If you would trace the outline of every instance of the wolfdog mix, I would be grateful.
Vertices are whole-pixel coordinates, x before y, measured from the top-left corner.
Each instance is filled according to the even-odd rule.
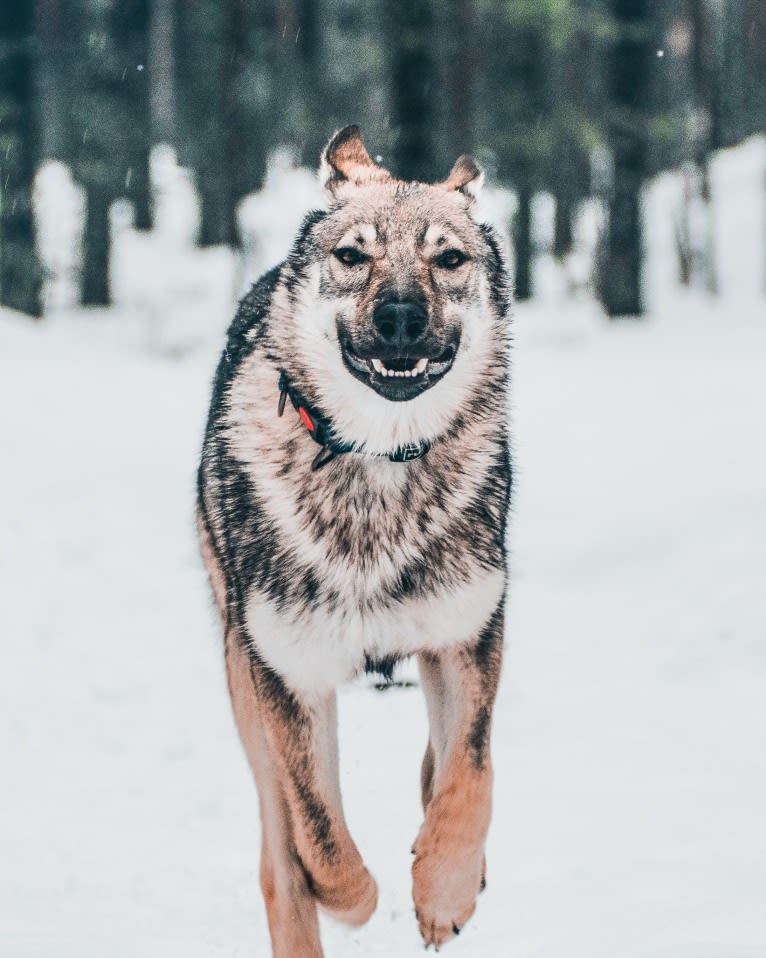
[[[420,775],[424,821],[413,846],[412,893],[421,936],[437,948],[460,931],[473,913],[485,879],[485,847],[491,804],[490,726],[501,663],[506,578],[505,531],[510,472],[506,417],[509,370],[509,285],[495,234],[471,216],[482,173],[469,156],[458,159],[446,181],[433,185],[398,180],[370,159],[356,126],[337,132],[323,153],[321,175],[328,194],[327,209],[308,214],[287,260],[258,281],[241,303],[217,371],[199,474],[198,519],[202,550],[223,626],[228,682],[236,723],[259,793],[262,834],[261,880],[275,958],[322,958],[316,906],[354,927],[367,921],[376,907],[377,889],[344,822],[338,774],[336,687],[365,670],[389,674],[398,660],[417,654],[431,728]]]

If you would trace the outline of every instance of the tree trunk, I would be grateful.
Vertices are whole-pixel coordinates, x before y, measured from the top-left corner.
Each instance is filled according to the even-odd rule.
[[[71,48],[66,32],[67,22],[59,0],[35,0],[36,33],[39,52],[36,67],[36,92],[39,114],[40,158],[55,159],[65,162],[71,162],[71,82],[73,74]]]
[[[435,139],[436,113],[434,99],[435,69],[431,47],[433,32],[433,19],[430,0],[391,0],[392,18],[389,23],[393,44],[391,60],[392,78],[392,118],[397,140],[395,155],[396,174],[401,178],[431,181],[437,174],[435,167]]]
[[[228,188],[223,173],[206,168],[199,172],[197,183],[201,208],[201,219],[199,245],[205,247],[220,245],[234,245],[232,234],[232,212],[230,208]]]
[[[719,136],[714,127],[718,116],[714,62],[715,51],[710,34],[711,28],[704,0],[691,0],[693,39],[693,74],[695,107],[699,126],[694,158],[699,174],[700,196],[704,209],[703,265],[705,289],[712,294],[717,294],[718,286],[714,234],[714,216],[710,175],[710,156],[713,144]]]
[[[648,0],[613,0],[613,12],[620,34],[614,47],[611,76],[611,106],[610,129],[614,161],[614,182],[609,208],[609,220],[603,282],[604,305],[609,317],[636,316],[643,314],[641,286],[642,270],[642,226],[640,204],[640,192],[646,172],[647,156],[647,129],[645,109],[649,55],[649,35]]]
[[[475,144],[475,92],[478,60],[477,39],[477,17],[476,0],[457,0],[454,6],[448,8],[451,14],[450,21],[452,25],[452,53],[447,67],[450,96],[452,127],[450,137],[456,155],[473,151]]]
[[[116,87],[120,112],[129,128],[126,132],[124,163],[125,167],[124,180],[121,191],[134,203],[134,227],[140,230],[150,230],[152,225],[150,169],[151,129],[151,112],[149,78],[150,40],[149,36],[150,0],[117,0],[113,9],[111,32],[116,49],[118,69],[121,69],[121,79]]]
[[[299,0],[297,7],[298,25],[295,45],[298,57],[301,85],[301,95],[305,111],[302,157],[303,162],[312,166],[316,165],[323,147],[329,137],[329,132],[325,127],[325,115],[324,78],[321,68],[322,26],[320,4],[315,0]]]
[[[531,188],[527,186],[520,186],[518,194],[518,208],[514,218],[513,229],[514,251],[514,279],[515,299],[520,302],[532,298],[532,225],[531,218],[532,192]]]
[[[86,188],[86,219],[83,240],[82,305],[108,306],[111,302],[109,276],[109,266],[111,247],[109,212],[113,197],[108,189],[102,183],[90,183]]]
[[[244,131],[241,127],[237,100],[236,79],[239,68],[239,46],[244,40],[243,8],[239,0],[201,0],[194,4],[180,0],[177,4],[177,62],[179,101],[183,123],[183,160],[195,169],[201,204],[200,246],[237,245],[239,241],[235,213],[238,196],[236,180],[241,156]]]
[[[151,138],[153,143],[169,143],[175,145],[177,139],[176,122],[174,46],[175,42],[175,12],[173,0],[152,0],[149,23],[149,45],[148,66],[150,91]]]
[[[571,252],[573,243],[572,219],[574,212],[574,204],[570,193],[563,184],[560,184],[556,196],[553,251],[554,257],[561,262]]]
[[[34,19],[33,0],[16,0],[0,4],[0,139],[4,147],[0,156],[0,303],[33,316],[41,316],[42,269],[36,251],[32,195],[37,155],[36,119],[33,73],[33,49]]]

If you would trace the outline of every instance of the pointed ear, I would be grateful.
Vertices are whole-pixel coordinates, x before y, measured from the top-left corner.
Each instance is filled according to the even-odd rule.
[[[442,185],[447,189],[462,192],[471,203],[477,198],[484,181],[484,172],[472,157],[468,155],[462,155],[455,163],[447,179]]]
[[[324,187],[331,192],[345,183],[361,185],[373,182],[382,182],[391,178],[387,170],[373,162],[364,145],[359,127],[355,125],[349,125],[334,134],[323,153],[320,165],[320,179]]]

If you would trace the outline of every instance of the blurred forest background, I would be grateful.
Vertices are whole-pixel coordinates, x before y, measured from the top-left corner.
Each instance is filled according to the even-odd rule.
[[[117,200],[130,200],[135,230],[151,231],[154,217],[150,156],[157,144],[167,144],[192,178],[201,203],[195,242],[201,247],[244,245],[237,214],[244,197],[261,189],[275,147],[294,164],[314,165],[332,130],[351,122],[361,123],[369,146],[399,177],[441,179],[460,152],[475,152],[494,182],[513,191],[514,203],[508,214],[517,298],[534,297],[534,199],[543,192],[553,198],[552,255],[563,260],[572,250],[574,223],[584,201],[596,201],[601,214],[589,281],[609,316],[641,314],[642,185],[663,169],[682,170],[685,204],[676,217],[675,246],[679,284],[698,282],[716,292],[709,165],[712,152],[766,130],[766,0],[335,0],[3,0],[0,4],[0,303],[36,317],[45,312],[45,278],[35,226],[34,180],[45,160],[65,163],[85,198],[77,283],[83,306],[110,303],[110,211]]]

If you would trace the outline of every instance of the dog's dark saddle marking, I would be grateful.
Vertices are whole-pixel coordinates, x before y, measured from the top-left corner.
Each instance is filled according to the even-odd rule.
[[[294,384],[290,382],[285,372],[281,371],[278,384],[280,393],[278,405],[278,415],[282,417],[288,396],[307,430],[314,441],[322,447],[312,463],[311,470],[315,471],[328,463],[338,455],[352,453],[371,455],[363,446],[341,441],[334,434],[331,420],[323,416],[310,405]],[[430,450],[430,443],[426,441],[399,446],[391,452],[381,455],[393,462],[406,462],[421,458]]]

